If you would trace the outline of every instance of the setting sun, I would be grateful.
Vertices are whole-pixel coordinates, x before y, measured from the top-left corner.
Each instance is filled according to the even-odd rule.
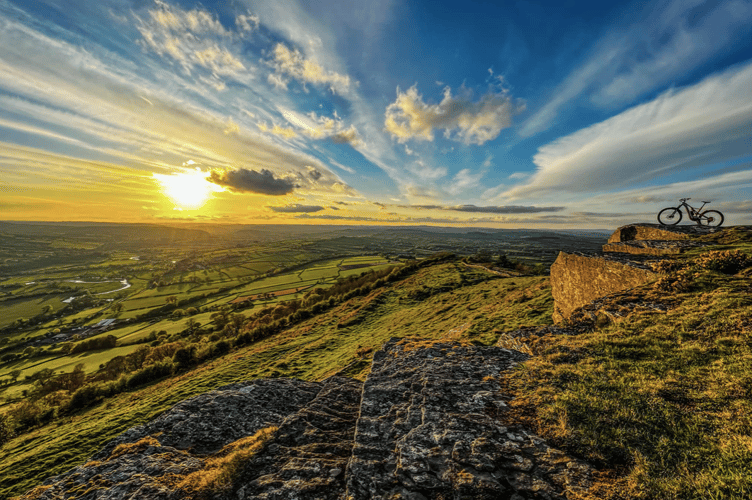
[[[206,180],[208,174],[199,169],[169,175],[155,174],[152,175],[160,184],[162,188],[162,192],[175,204],[177,208],[191,210],[196,210],[202,207],[211,197],[212,193],[224,190],[219,186]]]

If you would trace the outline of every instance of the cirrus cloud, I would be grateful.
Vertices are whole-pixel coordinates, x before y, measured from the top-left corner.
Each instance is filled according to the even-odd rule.
[[[632,108],[605,121],[581,130],[541,147],[532,161],[539,167],[527,184],[515,187],[503,194],[511,199],[522,198],[568,192],[573,193],[601,192],[640,184],[677,171],[688,171],[723,162],[734,162],[752,155],[752,143],[749,138],[749,131],[752,126],[752,63],[708,78],[697,84],[679,91],[668,91],[652,101]]]
[[[270,62],[277,72],[274,76],[270,75],[269,82],[280,88],[286,89],[288,81],[284,76],[293,78],[304,84],[309,83],[317,85],[328,85],[332,93],[347,93],[351,84],[350,77],[333,71],[328,71],[316,62],[307,58],[299,50],[292,50],[282,43],[278,43],[273,50],[273,58]]]
[[[293,204],[295,205],[279,206],[269,206],[265,207],[273,211],[279,213],[311,213],[318,212],[324,210],[324,206],[313,205],[309,205]]]

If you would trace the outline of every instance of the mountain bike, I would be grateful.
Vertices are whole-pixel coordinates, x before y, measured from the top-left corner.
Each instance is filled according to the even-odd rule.
[[[701,226],[714,227],[720,226],[724,222],[724,217],[721,212],[714,210],[709,210],[703,211],[703,207],[710,201],[702,201],[703,204],[698,210],[688,204],[686,201],[692,198],[682,198],[678,207],[663,208],[658,215],[658,220],[661,225],[677,225],[682,219],[682,215],[681,208],[684,207],[690,219]]]

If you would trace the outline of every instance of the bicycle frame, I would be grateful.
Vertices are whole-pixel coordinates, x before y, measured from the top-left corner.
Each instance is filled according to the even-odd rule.
[[[686,212],[688,216],[694,223],[701,219],[698,217],[702,214],[702,210],[707,203],[708,202],[703,202],[703,205],[698,209],[696,209],[687,203],[686,200],[682,199],[680,204],[678,208],[684,207]]]

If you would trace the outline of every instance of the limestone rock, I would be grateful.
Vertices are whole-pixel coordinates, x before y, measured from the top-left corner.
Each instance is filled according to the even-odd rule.
[[[52,500],[65,499],[88,500],[112,500],[131,499],[168,500],[172,496],[173,489],[168,478],[175,476],[180,477],[201,469],[203,464],[202,460],[176,448],[159,446],[155,440],[144,440],[129,448],[127,452],[99,461],[90,461],[64,474],[51,478],[42,485],[22,496],[19,500]]]
[[[106,445],[95,460],[53,478],[23,496],[22,500],[113,500],[120,499],[171,500],[196,499],[234,500],[259,499],[272,500],[459,499],[573,499],[589,487],[590,467],[553,448],[518,424],[502,419],[509,397],[502,393],[500,379],[507,370],[528,358],[526,354],[502,348],[469,346],[451,342],[393,339],[374,355],[373,369],[365,382],[335,376],[320,382],[273,379],[234,384],[184,401],[146,425],[133,428]],[[209,489],[198,487],[232,451],[232,447],[207,456],[211,451],[273,425],[277,430],[256,452],[234,465],[229,480]]]
[[[290,379],[262,379],[224,386],[217,389],[181,402],[147,424],[130,429],[113,440],[92,457],[95,461],[107,458],[115,447],[124,443],[133,443],[147,436],[155,436],[160,444],[202,455],[216,452],[226,445],[243,437],[252,435],[259,430],[280,423],[285,417],[301,408],[317,395],[321,387],[319,383]]]
[[[704,229],[696,226],[667,226],[656,224],[632,224],[620,227],[609,238],[608,243],[614,243],[641,240],[657,240],[661,241],[680,240],[685,240],[690,239],[693,234],[696,234]]]
[[[574,462],[546,446],[543,440],[525,431],[501,426],[497,417],[506,408],[497,379],[501,372],[528,358],[525,354],[496,347],[470,347],[452,343],[411,342],[393,339],[375,354],[371,373],[365,383],[352,457],[348,469],[347,500],[384,499],[487,499],[510,498],[520,499],[565,498],[565,490],[588,485],[586,466],[571,474],[567,464]]]
[[[360,404],[362,385],[360,381],[339,377],[332,377],[323,381],[323,386],[317,397],[306,406],[286,419],[280,426],[273,441],[247,464],[238,479],[233,498],[248,498],[274,500],[286,500],[294,498],[308,498],[322,500],[335,500],[341,497],[345,484],[344,470],[351,455],[356,421]]]
[[[624,253],[639,255],[651,255],[655,256],[668,255],[677,255],[691,248],[699,246],[696,242],[685,240],[657,241],[651,240],[634,240],[636,241],[617,242],[604,244],[602,248],[603,252]]]
[[[617,292],[638,286],[656,279],[657,274],[648,267],[635,260],[621,258],[611,255],[586,255],[561,252],[551,267],[550,274],[552,293],[555,303],[554,322],[558,323],[567,318],[578,308],[598,298]]]

